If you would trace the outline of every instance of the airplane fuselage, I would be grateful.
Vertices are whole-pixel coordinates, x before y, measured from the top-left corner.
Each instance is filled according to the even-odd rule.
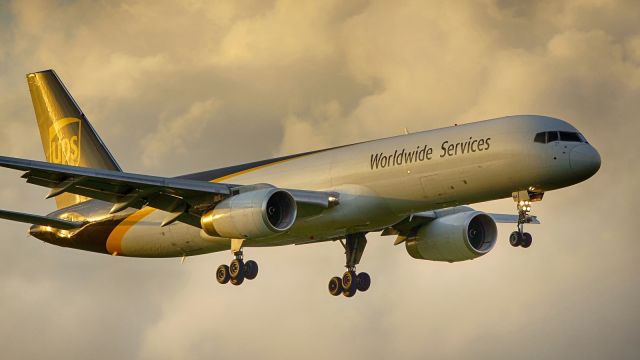
[[[293,227],[286,232],[263,238],[244,240],[245,247],[274,246],[315,242],[341,238],[350,233],[380,231],[417,212],[511,197],[513,192],[527,190],[541,193],[575,184],[592,176],[599,167],[600,159],[594,148],[584,141],[562,141],[534,142],[535,135],[544,132],[564,132],[579,135],[578,130],[566,122],[549,117],[525,115],[501,118],[439,129],[414,133],[189,175],[183,178],[243,185],[266,183],[280,188],[305,189],[339,193],[340,205],[319,211],[300,211]],[[57,245],[116,255],[140,257],[177,257],[229,250],[231,240],[207,235],[201,229],[179,222],[163,227],[159,226],[168,213],[148,207],[126,210],[109,216],[112,204],[97,200],[91,200],[54,212],[50,216],[74,220],[89,220],[88,226],[72,231],[47,229],[41,226],[32,227],[31,234],[43,240]]]

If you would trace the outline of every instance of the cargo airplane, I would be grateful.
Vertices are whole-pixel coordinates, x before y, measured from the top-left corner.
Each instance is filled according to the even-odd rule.
[[[115,256],[140,257],[181,257],[230,250],[233,258],[229,265],[220,265],[216,272],[217,282],[238,285],[258,275],[258,263],[243,258],[245,248],[340,241],[346,253],[346,273],[329,279],[330,294],[350,297],[369,288],[372,279],[366,272],[355,272],[367,243],[366,234],[395,235],[395,245],[403,243],[410,257],[425,260],[455,262],[473,259],[488,253],[497,241],[497,222],[512,223],[517,227],[508,239],[514,247],[529,248],[533,237],[524,230],[524,224],[540,223],[531,213],[532,203],[542,200],[544,193],[584,181],[597,172],[601,162],[599,154],[577,129],[565,121],[545,116],[529,115],[510,116],[275,158],[174,177],[162,177],[123,172],[118,164],[54,71],[48,70],[26,75],[47,162],[0,156],[0,166],[21,171],[26,182],[49,188],[48,198],[55,198],[58,210],[45,216],[0,210],[1,218],[32,224],[28,234],[51,244]],[[490,214],[470,208],[468,204],[511,197],[515,202],[514,215]]]

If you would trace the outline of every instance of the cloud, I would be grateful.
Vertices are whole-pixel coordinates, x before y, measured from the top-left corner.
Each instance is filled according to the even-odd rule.
[[[218,100],[214,99],[210,99],[205,101],[196,102],[191,105],[187,111],[170,120],[161,121],[156,130],[145,137],[142,141],[144,148],[142,155],[143,162],[148,166],[157,167],[163,164],[167,154],[175,151],[183,153],[188,152],[187,146],[190,141],[197,140],[202,136],[202,130],[206,122],[210,119],[215,118],[216,112],[220,105]]]
[[[332,55],[334,47],[330,37],[331,30],[327,23],[330,11],[337,7],[338,1],[318,2],[278,1],[273,8],[262,16],[244,19],[234,23],[220,44],[219,52],[213,59],[214,63],[221,65],[244,66],[279,66],[297,62],[303,59],[317,59],[321,60]]]
[[[348,301],[328,296],[325,282],[342,271],[343,252],[337,242],[291,247],[248,249],[246,256],[260,261],[260,277],[238,288],[215,284],[215,266],[231,259],[227,252],[188,259],[182,267],[176,259],[121,259],[54,247],[25,236],[26,226],[3,221],[0,309],[3,354],[8,358],[198,358],[202,357],[323,358],[339,356],[364,358],[635,358],[640,351],[635,338],[640,320],[636,256],[640,248],[633,230],[637,181],[640,81],[640,3],[633,1],[472,1],[438,2],[403,1],[311,2],[287,1],[248,2],[170,1],[29,1],[0,3],[0,154],[43,159],[23,74],[45,68],[55,68],[123,167],[131,172],[178,174],[403,133],[403,128],[416,131],[516,113],[540,113],[564,118],[579,128],[603,156],[603,168],[593,179],[574,187],[549,193],[534,209],[544,225],[532,228],[536,241],[528,251],[510,248],[505,240],[512,227],[500,226],[501,241],[489,255],[467,263],[443,264],[412,260],[401,246],[393,247],[389,238],[372,235],[360,268],[374,278],[371,290]],[[23,183],[13,171],[0,172],[2,207],[46,214],[53,206],[41,199],[47,191]],[[475,206],[485,211],[514,212],[513,203],[504,200]]]

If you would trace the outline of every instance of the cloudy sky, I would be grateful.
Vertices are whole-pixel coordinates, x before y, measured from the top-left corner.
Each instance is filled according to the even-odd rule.
[[[467,263],[445,264],[414,260],[391,239],[372,235],[359,269],[373,275],[372,289],[349,300],[331,297],[325,288],[329,278],[342,272],[343,251],[337,243],[247,250],[262,266],[258,279],[240,287],[219,286],[213,277],[216,266],[231,259],[227,252],[189,258],[182,266],[178,259],[140,259],[118,258],[55,247],[25,236],[27,225],[3,221],[0,247],[0,351],[2,358],[55,359],[299,358],[322,359],[331,357],[481,359],[514,358],[637,359],[640,355],[640,240],[631,225],[637,223],[640,95],[640,2],[596,0],[554,1],[220,1],[0,1],[0,155],[44,159],[24,74],[54,67],[125,170],[169,176],[319,148],[421,130],[512,114],[533,113],[564,118],[580,129],[601,153],[604,166],[592,180],[549,194],[533,209],[544,224],[531,229],[535,244],[527,250],[508,246],[509,226],[500,226],[500,242],[489,255]],[[43,200],[47,190],[24,184],[15,171],[0,170],[0,207],[44,214],[54,209],[54,202]],[[476,205],[479,210],[513,212],[511,199]]]

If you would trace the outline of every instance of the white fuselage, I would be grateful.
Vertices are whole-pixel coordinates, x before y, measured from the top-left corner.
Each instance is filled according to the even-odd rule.
[[[266,183],[282,188],[331,191],[340,193],[340,204],[309,216],[298,218],[290,231],[265,238],[245,240],[244,246],[273,246],[320,241],[342,237],[348,233],[378,231],[395,224],[413,213],[440,208],[510,197],[513,192],[533,188],[537,191],[548,191],[580,182],[591,175],[576,162],[571,164],[571,152],[577,147],[592,147],[586,143],[557,141],[546,144],[534,142],[535,133],[547,131],[577,131],[574,127],[561,120],[540,116],[514,116],[415,133],[356,144],[304,155],[226,176],[218,181],[242,185]],[[230,240],[208,236],[198,228],[178,222],[166,227],[159,226],[167,214],[159,210],[143,209],[131,215],[114,231],[106,245],[118,248],[119,255],[145,257],[164,257],[200,254],[230,249]]]

